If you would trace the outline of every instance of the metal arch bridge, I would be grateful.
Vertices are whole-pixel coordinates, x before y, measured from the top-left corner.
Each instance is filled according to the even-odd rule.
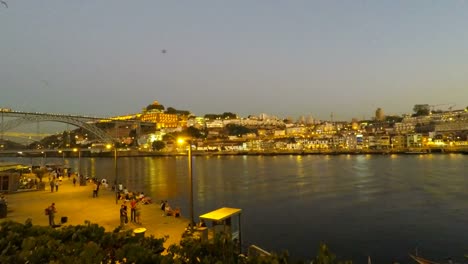
[[[94,123],[102,121],[125,123],[135,123],[135,121],[127,121],[115,120],[111,118],[104,118],[84,116],[74,115],[58,114],[48,113],[30,112],[10,111],[12,110],[4,111],[3,108],[0,112],[1,116],[0,131],[3,135],[4,132],[26,124],[48,121],[70,124],[84,129],[93,134],[103,142],[114,142],[117,140],[109,135],[103,130],[97,127]],[[3,121],[4,117],[15,118],[7,121]]]

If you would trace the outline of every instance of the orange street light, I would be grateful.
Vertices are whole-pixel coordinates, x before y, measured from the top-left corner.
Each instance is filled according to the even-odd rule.
[[[182,145],[183,144],[188,143],[188,170],[190,185],[190,217],[191,222],[190,223],[191,228],[193,229],[194,225],[194,213],[193,194],[193,179],[192,160],[192,143],[191,139],[177,138],[177,142]]]
[[[117,184],[118,182],[117,180],[118,178],[117,158],[117,148],[116,146],[111,144],[107,144],[105,148],[111,150],[113,147],[114,165],[114,185],[116,200],[116,204],[118,204],[119,197]]]

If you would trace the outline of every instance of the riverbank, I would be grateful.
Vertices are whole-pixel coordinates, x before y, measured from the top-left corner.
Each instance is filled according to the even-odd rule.
[[[439,154],[468,154],[468,148],[418,148],[416,149],[381,149],[377,150],[371,149],[353,150],[341,149],[307,150],[273,150],[263,151],[259,150],[243,151],[205,151],[193,150],[191,155],[198,156],[268,156],[291,155],[388,155],[392,154],[401,155],[428,154],[436,153]],[[46,157],[63,158],[77,158],[78,154],[72,152],[70,153],[62,154],[54,150],[44,150],[41,152],[30,150],[23,151],[19,155],[17,151],[11,151],[5,150],[0,153],[0,157],[44,157],[44,152],[47,152]],[[117,151],[117,157],[138,157],[159,156],[163,157],[178,156],[187,156],[186,152],[151,151],[145,150],[122,150]],[[91,152],[88,150],[82,150],[80,154],[81,157],[107,157],[114,158],[114,152],[107,151],[99,152]]]
[[[115,193],[109,189],[101,188],[98,198],[92,198],[92,185],[82,186],[78,186],[74,187],[71,179],[65,178],[59,187],[57,192],[51,192],[47,182],[45,191],[31,191],[8,194],[6,198],[8,202],[8,213],[6,218],[0,219],[0,221],[10,220],[23,223],[30,217],[34,225],[48,226],[48,216],[46,216],[44,211],[51,203],[55,203],[57,210],[55,222],[60,224],[60,219],[64,216],[69,218],[65,225],[79,225],[84,224],[86,220],[104,227],[107,232],[113,232],[120,224],[119,212],[121,203],[116,204],[115,197]],[[179,244],[182,234],[190,221],[182,217],[177,218],[173,217],[163,216],[156,198],[152,196],[154,203],[146,205],[141,205],[141,225],[129,222],[123,229],[130,230],[143,227],[146,228],[145,236],[152,235],[157,238],[168,237],[163,247],[167,248],[170,244]],[[128,214],[130,218],[130,212]]]

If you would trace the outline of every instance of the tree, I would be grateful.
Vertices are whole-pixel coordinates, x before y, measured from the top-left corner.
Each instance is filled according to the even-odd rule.
[[[148,111],[153,110],[157,110],[164,111],[165,107],[163,105],[157,104],[151,104],[147,106],[146,109]]]
[[[162,256],[164,239],[162,238],[158,239],[153,237],[137,237],[133,235],[131,230],[123,232],[105,232],[104,228],[96,224],[93,224],[87,221],[84,225],[70,226],[63,226],[60,230],[52,229],[49,227],[32,225],[31,219],[28,219],[25,224],[10,221],[0,222],[0,263],[121,263],[174,263],[164,261],[165,256]]]
[[[237,136],[255,132],[255,130],[247,128],[247,127],[239,125],[233,124],[227,124],[225,128],[227,132],[228,135],[235,135]]]
[[[176,109],[172,107],[168,107],[165,112],[165,113],[170,114],[176,114],[177,112],[177,110]]]
[[[204,135],[201,130],[195,127],[191,126],[187,128],[186,132],[190,138],[203,138],[204,136]]]
[[[430,114],[430,106],[427,104],[416,104],[415,106],[414,104],[413,111],[414,112],[413,116],[426,116]]]
[[[236,114],[229,112],[225,112],[220,116],[224,119],[236,119],[238,118],[237,114]]]
[[[153,141],[152,144],[152,149],[158,151],[159,151],[165,148],[166,146],[166,144],[162,141]]]
[[[39,180],[41,183],[44,176],[47,172],[47,169],[45,168],[39,168],[37,169],[36,169],[32,172],[37,176],[35,177],[39,178]]]

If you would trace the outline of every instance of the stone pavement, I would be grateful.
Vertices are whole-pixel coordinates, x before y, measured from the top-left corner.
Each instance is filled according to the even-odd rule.
[[[62,216],[68,217],[68,222],[64,225],[77,225],[84,224],[86,220],[104,227],[106,231],[111,232],[120,225],[120,220],[119,213],[121,202],[116,205],[115,198],[115,193],[110,188],[106,189],[101,186],[98,197],[93,199],[92,195],[93,185],[89,183],[85,186],[73,185],[72,180],[65,177],[57,192],[51,192],[47,177],[43,177],[46,181],[46,191],[33,191],[16,193],[5,195],[8,202],[8,211],[7,218],[0,219],[0,221],[9,220],[24,223],[28,217],[32,219],[33,224],[37,225],[48,226],[48,216],[45,215],[45,208],[49,206],[53,201],[56,205],[57,211],[55,218],[55,223],[59,224]],[[178,244],[185,229],[190,221],[181,217],[177,218],[169,216],[164,216],[160,208],[159,201],[153,201],[153,204],[141,205],[141,225],[129,222],[124,229],[133,229],[143,227],[147,229],[145,236],[153,235],[157,238],[168,236],[167,240],[164,244],[165,248],[172,244]],[[128,216],[130,221],[130,206],[128,202]]]

